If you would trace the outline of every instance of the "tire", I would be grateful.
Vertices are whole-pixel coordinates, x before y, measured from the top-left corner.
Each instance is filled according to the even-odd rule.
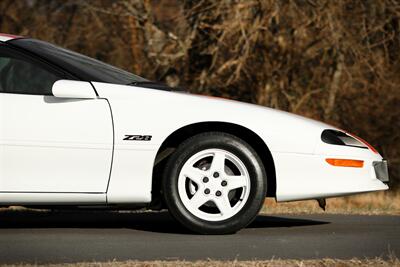
[[[162,189],[165,202],[172,216],[184,226],[190,230],[202,234],[227,234],[234,233],[245,227],[255,219],[263,204],[266,194],[267,186],[265,169],[259,157],[252,147],[242,140],[232,135],[219,132],[209,132],[196,135],[188,139],[178,146],[167,162],[163,177]]]

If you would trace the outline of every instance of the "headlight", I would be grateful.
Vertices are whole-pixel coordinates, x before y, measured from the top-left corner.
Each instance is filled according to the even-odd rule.
[[[327,129],[322,132],[321,136],[321,140],[326,143],[335,145],[339,145],[355,147],[367,149],[369,149],[378,155],[378,151],[371,145],[366,141],[359,137],[353,134],[348,133],[343,131],[328,129]]]
[[[338,145],[356,147],[361,148],[368,149],[368,145],[363,142],[359,139],[354,136],[344,132],[336,130],[327,129],[322,132],[321,136],[321,140],[327,144]]]

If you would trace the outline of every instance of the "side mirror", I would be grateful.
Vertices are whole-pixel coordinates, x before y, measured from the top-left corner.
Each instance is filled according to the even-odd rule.
[[[52,88],[52,92],[55,97],[60,98],[71,98],[88,99],[92,99],[97,97],[95,92],[92,86],[89,82],[82,81],[64,80],[58,80],[53,84]]]

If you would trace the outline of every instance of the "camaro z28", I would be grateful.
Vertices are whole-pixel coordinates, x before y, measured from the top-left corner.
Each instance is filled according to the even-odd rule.
[[[360,138],[345,131],[323,123],[285,112],[250,104],[180,92],[80,54],[34,39],[0,34],[0,206],[18,205],[49,208],[62,207],[120,209],[143,207],[154,209],[167,208],[175,219],[194,232],[206,234],[233,233],[249,224],[259,212],[266,196],[275,197],[278,202],[311,199],[318,199],[322,207],[325,198],[389,189],[387,163],[373,147]]]

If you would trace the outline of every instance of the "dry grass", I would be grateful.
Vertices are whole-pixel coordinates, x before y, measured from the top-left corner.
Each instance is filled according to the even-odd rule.
[[[318,205],[317,201],[313,200],[293,202],[277,203],[273,198],[267,198],[263,207],[262,212],[267,214],[282,213],[298,214],[311,213],[320,213],[345,214],[383,215],[400,215],[400,192],[376,192],[378,193],[373,193],[344,197],[327,199],[326,211],[323,211]]]
[[[361,259],[342,260],[334,259],[304,260],[285,260],[275,259],[263,261],[214,261],[210,260],[204,261],[196,261],[192,262],[188,261],[146,261],[142,262],[138,261],[128,261],[120,262],[116,261],[103,263],[97,262],[87,262],[72,264],[60,264],[44,265],[42,266],[60,267],[76,266],[107,267],[111,266],[136,267],[160,267],[158,266],[175,267],[188,266],[195,267],[206,266],[225,267],[236,266],[234,267],[248,266],[259,267],[264,266],[273,267],[296,266],[317,266],[332,267],[363,266],[376,266],[387,267],[391,266],[396,267],[400,267],[400,261],[395,257],[391,257],[390,259],[386,260],[380,258],[359,260]],[[40,266],[42,265],[32,265],[25,264],[21,265],[2,265],[5,266]]]

